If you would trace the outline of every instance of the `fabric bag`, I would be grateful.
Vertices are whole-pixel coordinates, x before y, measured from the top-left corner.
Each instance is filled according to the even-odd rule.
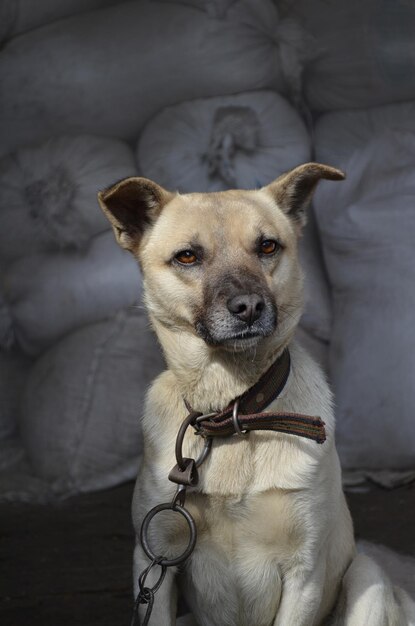
[[[315,59],[308,64],[304,73],[306,99],[313,110],[318,112],[355,108],[362,108],[415,99],[415,4],[410,0],[322,0],[281,0],[278,4],[284,14],[300,22],[308,34],[314,38]]]
[[[141,289],[141,276],[136,261],[118,246],[111,230],[92,239],[86,252],[69,251],[57,253],[47,253],[25,257],[16,261],[9,266],[3,277],[4,304],[3,308],[7,307],[5,317],[9,324],[8,333],[2,332],[9,346],[11,334],[16,343],[28,354],[36,355],[49,347],[65,334],[82,326],[111,317],[120,309],[139,301]]]
[[[121,178],[136,175],[136,169],[133,154],[128,145],[118,140],[88,135],[54,137],[41,144],[22,148],[0,160],[0,213],[1,217],[0,240],[0,259],[5,263],[23,256],[58,250],[84,250],[91,237],[107,229],[109,225],[98,205],[97,192]]]
[[[163,360],[155,338],[149,327],[148,318],[141,307],[118,313],[112,320],[87,326],[72,333],[56,344],[37,361],[31,372],[23,398],[20,428],[23,443],[36,475],[48,483],[56,495],[69,495],[74,493],[111,487],[123,481],[135,478],[142,450],[140,418],[145,393],[150,382],[163,369]]]
[[[115,4],[118,0],[35,0],[0,0],[0,42],[6,39],[26,31],[63,18],[64,17],[106,6],[111,4]]]
[[[347,469],[388,470],[410,470],[415,466],[415,432],[413,416],[415,401],[414,373],[415,369],[415,335],[413,331],[415,303],[415,260],[414,256],[415,224],[414,202],[415,132],[385,131],[350,156],[342,165],[348,176],[342,184],[321,186],[315,194],[316,213],[333,294],[333,326],[330,350],[330,374],[336,396],[337,443],[343,466]]]
[[[279,94],[269,91],[258,91],[218,97],[193,100],[165,108],[148,123],[141,134],[137,147],[137,162],[143,175],[153,179],[168,188],[185,192],[201,192],[225,190],[232,187],[249,189],[263,186],[287,170],[310,159],[311,150],[309,134],[297,111]]]
[[[31,362],[27,357],[18,351],[10,351],[0,350],[0,473],[16,464],[22,458],[23,452],[19,442],[18,433],[18,427],[20,403],[25,383],[29,373]]]
[[[0,101],[0,132],[6,152],[31,142],[43,140],[54,134],[89,132],[133,140],[146,122],[164,107],[192,98],[205,97],[271,87],[282,92],[288,89],[293,76],[301,74],[301,62],[293,69],[286,59],[297,58],[297,38],[283,29],[279,37],[280,22],[277,11],[271,0],[236,0],[221,17],[212,17],[206,12],[185,4],[150,0],[136,0],[65,19],[25,34],[7,43],[0,52],[0,81],[2,85],[2,97]]]

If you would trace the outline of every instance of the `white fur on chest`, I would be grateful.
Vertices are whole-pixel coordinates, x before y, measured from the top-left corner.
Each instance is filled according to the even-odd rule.
[[[206,608],[200,613],[211,616],[206,624],[222,625],[226,623],[242,625],[270,626],[278,612],[284,577],[299,564],[315,561],[317,551],[321,550],[321,536],[326,534],[332,513],[318,516],[317,509],[324,508],[324,495],[317,484],[315,498],[309,490],[290,491],[273,489],[240,497],[222,496],[190,495],[186,505],[194,517],[198,527],[198,542],[196,551],[189,564],[187,585],[191,585],[191,593],[197,600],[195,604],[203,602]],[[217,593],[223,594],[224,598],[217,613]],[[223,605],[227,607],[228,621],[221,614]],[[212,581],[212,576],[221,580]]]
[[[291,563],[293,556],[303,543],[300,527],[294,523],[295,514],[289,494],[273,491],[241,498],[214,496],[197,496],[188,498],[188,506],[198,523],[198,543],[195,555],[189,564],[188,575],[193,594],[198,603],[203,602],[209,610],[200,612],[209,615],[213,624],[236,623],[242,626],[253,624],[260,626],[270,624],[277,611],[281,593],[281,583],[285,564]],[[219,607],[214,595],[224,595]],[[221,577],[220,586],[210,578]],[[228,619],[221,614],[225,605]]]

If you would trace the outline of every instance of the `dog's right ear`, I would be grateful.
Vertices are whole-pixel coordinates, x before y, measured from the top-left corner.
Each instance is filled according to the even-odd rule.
[[[112,225],[116,239],[120,246],[132,252],[136,251],[145,230],[155,222],[163,207],[174,197],[173,193],[167,191],[149,179],[138,177],[124,179],[98,194],[99,203],[104,213]]]

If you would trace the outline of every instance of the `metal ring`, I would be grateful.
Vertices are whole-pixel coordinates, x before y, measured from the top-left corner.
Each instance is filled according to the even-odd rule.
[[[213,412],[205,414],[200,415],[196,418],[195,423],[197,424],[200,422],[215,416],[218,414],[218,410],[217,412]]]
[[[175,452],[177,464],[181,471],[185,471],[186,467],[183,456],[182,447],[185,434],[189,426],[194,426],[197,428],[198,417],[195,417],[198,413],[191,413],[184,421],[181,425],[176,439]],[[206,437],[204,447],[198,458],[195,462],[196,468],[200,466],[210,451],[211,445],[212,443],[211,438]],[[210,414],[203,415],[199,417],[206,419],[216,414],[215,412]]]
[[[205,437],[205,441],[203,450],[195,461],[195,465],[197,469],[204,461],[210,452],[212,445],[212,438],[210,437]]]
[[[182,448],[184,437],[188,427],[194,423],[198,413],[194,412],[195,413],[190,413],[182,423],[179,430],[176,440],[175,449],[175,454],[178,467],[179,467],[180,471],[185,471],[186,467],[183,456],[182,452]]]
[[[169,559],[163,558],[162,560],[158,561],[161,566],[169,567],[178,565],[187,559],[193,551],[196,543],[197,535],[196,525],[194,520],[190,513],[183,507],[169,503],[165,503],[155,507],[148,512],[143,521],[140,532],[140,538],[143,549],[149,559],[153,561],[158,558],[149,545],[147,534],[149,525],[154,516],[160,512],[166,510],[171,510],[181,514],[186,520],[188,524],[190,533],[190,537],[188,545],[184,552],[180,556],[173,559]]]
[[[238,414],[239,402],[237,399],[234,404],[232,418],[235,431],[238,435],[242,437],[246,435],[247,431],[248,430],[242,430],[239,423]]]

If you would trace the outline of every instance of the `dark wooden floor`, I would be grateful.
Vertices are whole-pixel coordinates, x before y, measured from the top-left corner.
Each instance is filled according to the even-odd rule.
[[[1,592],[0,621],[1,626],[96,626],[114,626],[129,625],[131,598],[131,557],[133,545],[133,537],[130,520],[130,502],[133,485],[130,483],[112,490],[74,498],[53,506],[5,505],[0,506],[0,588]]]
[[[133,485],[129,483],[115,489],[78,497],[53,506],[0,505],[0,626],[129,626],[131,614],[131,566],[133,535],[130,520],[130,503]],[[348,499],[355,522],[357,537],[383,543],[399,551],[415,555],[415,485],[390,491],[373,488],[369,494],[349,494]]]

